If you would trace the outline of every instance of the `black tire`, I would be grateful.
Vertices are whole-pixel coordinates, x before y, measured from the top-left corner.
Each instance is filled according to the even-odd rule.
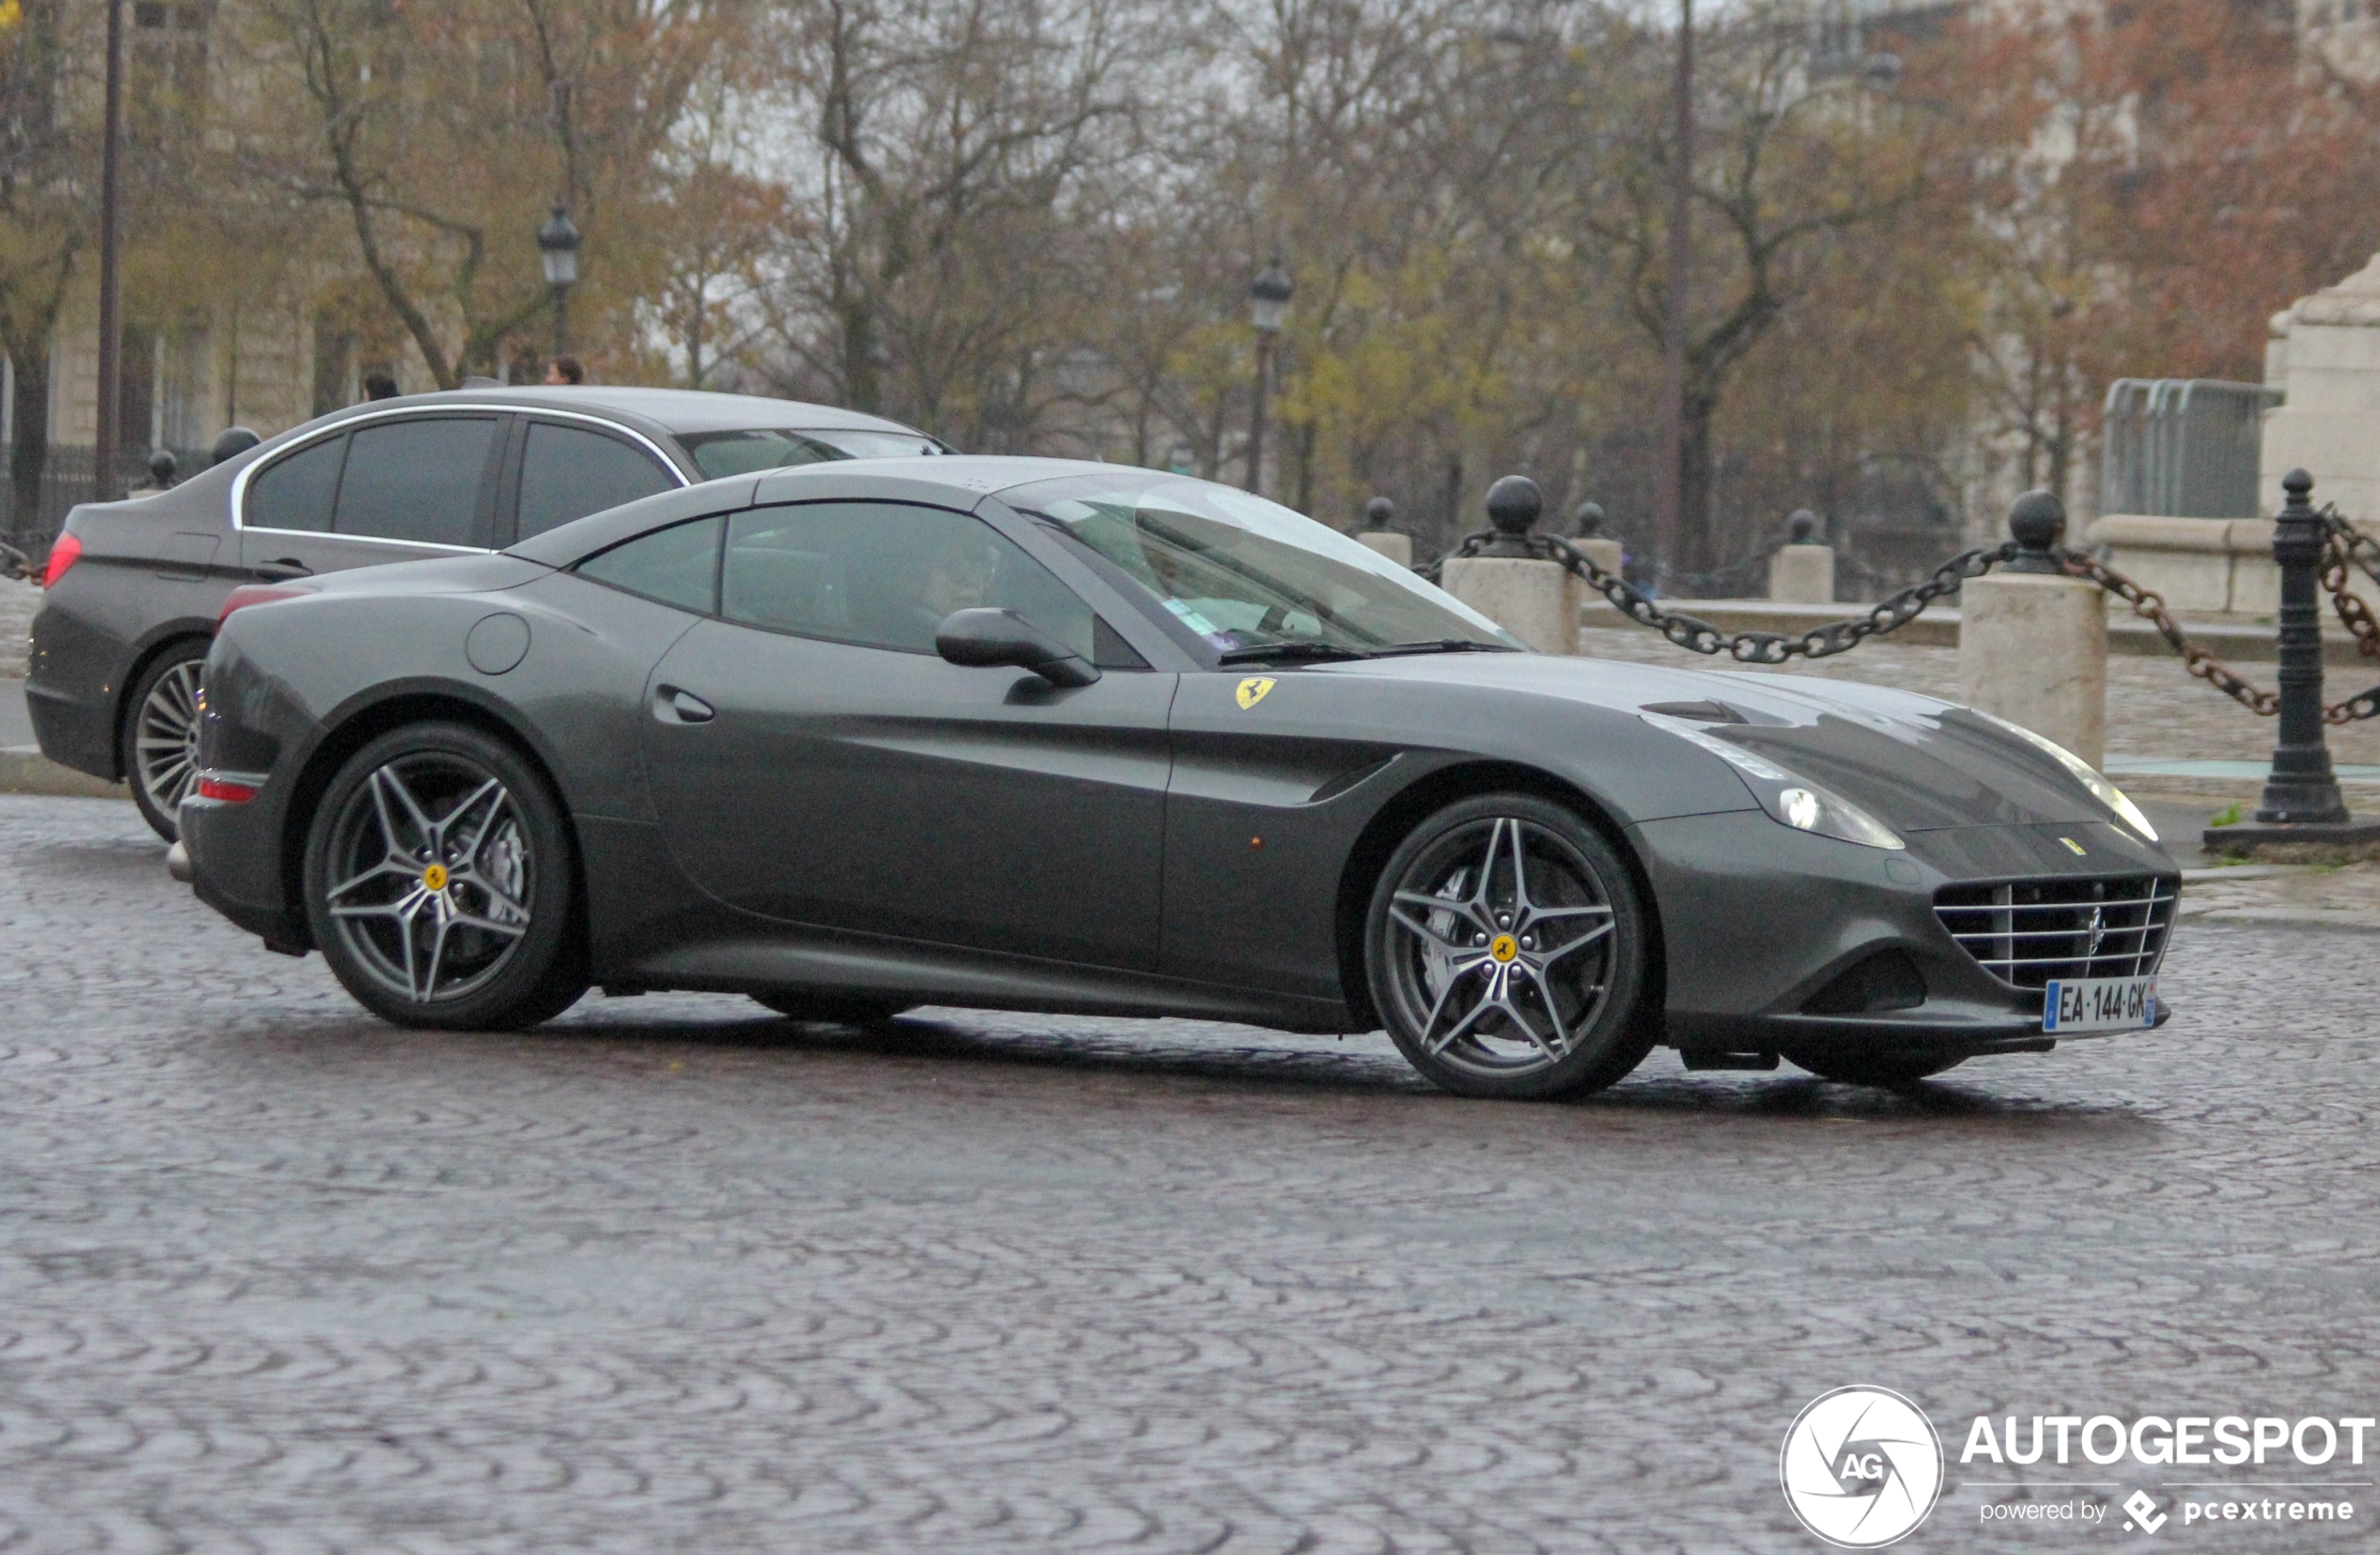
[[[1781,1057],[1822,1078],[1845,1084],[1892,1088],[1912,1084],[1948,1070],[1966,1060],[1962,1056],[1926,1055],[1878,1050],[1831,1049],[1823,1050],[1786,1050]]]
[[[771,992],[751,994],[752,999],[774,1013],[791,1020],[855,1025],[870,1025],[888,1019],[914,1006],[894,1000],[877,1000],[855,997],[839,997]]]
[[[431,721],[394,730],[371,741],[346,763],[328,788],[309,827],[303,869],[303,899],[315,940],[338,980],[364,1007],[399,1025],[451,1029],[516,1029],[542,1023],[574,1003],[588,987],[588,964],[577,907],[576,857],[563,809],[537,770],[513,746],[468,725]]]
[[[1503,1099],[1543,1099],[1603,1088],[1629,1074],[1650,1051],[1657,1032],[1645,991],[1649,927],[1627,865],[1601,835],[1572,811],[1537,796],[1510,792],[1484,795],[1451,804],[1418,824],[1391,856],[1374,893],[1366,921],[1365,959],[1372,999],[1397,1046],[1424,1076],[1459,1094]]]
[[[167,842],[179,840],[178,804],[196,780],[200,672],[211,645],[205,640],[189,640],[171,644],[144,668],[125,705],[119,745],[128,788],[144,821]]]

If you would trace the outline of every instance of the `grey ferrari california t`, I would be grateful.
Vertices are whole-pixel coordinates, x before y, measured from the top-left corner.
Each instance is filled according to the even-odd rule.
[[[1843,1081],[1906,1083],[1967,1059],[2160,1024],[2156,985],[2179,880],[2144,815],[2084,762],[2020,728],[1928,698],[1855,684],[1549,657],[1343,534],[1247,493],[1166,473],[1054,460],[959,457],[818,465],[677,489],[550,529],[498,552],[248,588],[232,597],[205,667],[199,781],[182,807],[183,869],[203,899],[280,952],[320,951],[357,1000],[395,1023],[467,1029],[528,1026],[559,1013],[589,989],[738,991],[790,1017],[870,1020],[919,1004],[1227,1018],[1305,1031],[1386,1030],[1424,1075],[1469,1095],[1538,1098],[1610,1085],[1664,1042],[1699,1068],[1797,1065]]]

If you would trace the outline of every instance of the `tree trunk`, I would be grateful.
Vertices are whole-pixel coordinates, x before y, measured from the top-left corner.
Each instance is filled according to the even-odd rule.
[[[48,452],[51,345],[46,334],[37,345],[26,341],[11,348],[9,354],[14,375],[13,407],[10,428],[10,527],[20,533],[32,533],[45,527],[39,505]]]
[[[1715,392],[1691,392],[1686,397],[1681,427],[1679,481],[1680,494],[1680,557],[1675,565],[1684,572],[1709,572],[1721,565],[1714,501],[1716,484],[1712,430],[1718,401]]]

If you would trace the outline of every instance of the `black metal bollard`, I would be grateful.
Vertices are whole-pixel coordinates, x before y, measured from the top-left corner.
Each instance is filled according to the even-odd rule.
[[[2255,818],[2261,824],[2341,824],[2350,820],[2328,753],[2323,711],[2324,665],[2320,627],[2318,573],[2324,555],[2324,526],[2309,500],[2313,480],[2306,470],[2295,469],[2283,478],[2286,501],[2277,522],[2272,552],[2281,570],[2281,598],[2277,641],[2280,728],[2270,773]]]
[[[1820,523],[1816,514],[1809,509],[1800,509],[1793,511],[1788,518],[1789,543],[1807,544],[1815,543]]]
[[[2017,555],[2003,565],[2003,570],[2016,573],[2058,574],[2065,571],[2056,553],[2067,528],[2067,515],[2061,500],[2047,489],[2036,489],[2021,495],[2011,506],[2009,520],[2010,533],[2020,548]]]
[[[1387,532],[1392,529],[1395,511],[1394,502],[1384,496],[1375,496],[1366,502],[1363,513],[1366,529],[1373,532]]]
[[[1522,475],[1508,475],[1495,481],[1486,495],[1486,511],[1496,534],[1484,546],[1480,554],[1492,557],[1532,557],[1537,554],[1528,543],[1528,533],[1543,511],[1542,493],[1534,481]]]
[[[2308,862],[2337,861],[2366,855],[2380,845],[2380,822],[2355,822],[2344,804],[2327,747],[2323,700],[2324,672],[2320,617],[2319,572],[2325,555],[2325,526],[2309,500],[2313,479],[2301,468],[2283,476],[2284,506],[2277,520],[2273,554],[2281,571],[2281,600],[2277,632],[2279,733],[2270,771],[2253,823],[2206,829],[2202,841],[2209,853],[2251,857],[2261,854]]]

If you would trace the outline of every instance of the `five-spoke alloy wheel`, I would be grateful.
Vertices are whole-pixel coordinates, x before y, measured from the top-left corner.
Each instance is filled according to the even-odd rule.
[[[573,858],[561,809],[536,771],[510,746],[469,726],[433,722],[392,731],[357,751],[336,776],[314,817],[305,861],[305,903],[315,940],[342,984],[367,1008],[402,1024],[468,1029],[530,1026],[566,1009],[586,988],[585,958],[573,910]]]
[[[1606,839],[1570,810],[1532,795],[1503,792],[1450,804],[1418,825],[1391,855],[1373,896],[1367,927],[1367,965],[1374,1001],[1401,1052],[1429,1078],[1459,1093],[1505,1098],[1543,1098],[1608,1086],[1642,1062],[1653,1041],[1643,1011],[1646,929],[1629,870]]]
[[[188,642],[168,648],[144,669],[126,704],[122,751],[131,793],[146,822],[169,842],[179,839],[178,807],[196,780],[201,674],[208,648],[205,642]]]

